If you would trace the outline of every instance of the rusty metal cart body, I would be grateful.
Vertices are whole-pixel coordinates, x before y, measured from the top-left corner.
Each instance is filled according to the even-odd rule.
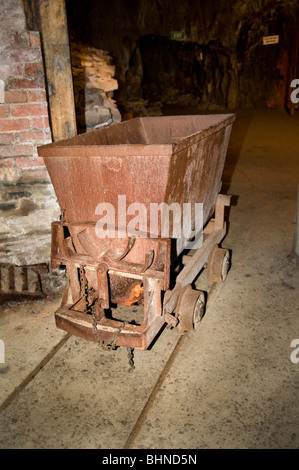
[[[61,220],[52,223],[52,245],[51,262],[52,268],[66,266],[68,283],[63,297],[61,306],[55,314],[57,326],[75,335],[104,344],[142,349],[147,349],[164,325],[176,326],[182,330],[195,328],[203,315],[204,299],[202,293],[189,287],[204,266],[208,266],[210,282],[224,280],[228,264],[228,252],[218,246],[226,234],[224,207],[230,204],[230,197],[219,194],[223,169],[232,125],[235,118],[233,114],[218,114],[137,118],[38,148],[38,153],[44,160],[54,187],[62,212]],[[126,228],[122,213],[137,202],[149,210],[149,205],[166,203],[168,208],[174,203],[182,208],[185,203],[202,203],[203,241],[193,256],[185,257],[185,264],[171,285],[172,263],[182,254],[190,242],[188,236],[173,238],[164,236],[161,218],[153,229],[149,222],[146,234],[132,236]],[[111,318],[107,313],[112,304],[132,305],[137,302],[144,306],[144,318],[141,324],[126,323]],[[99,217],[97,210],[98,204],[109,204],[115,208],[115,219],[118,236],[99,238],[96,230]],[[118,208],[121,195],[124,207]],[[191,223],[193,229],[195,221],[193,212]]]

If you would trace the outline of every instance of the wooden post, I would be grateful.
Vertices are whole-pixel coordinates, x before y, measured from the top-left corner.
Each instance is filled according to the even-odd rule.
[[[48,91],[51,128],[53,141],[56,141],[67,138],[72,137],[77,134],[72,74],[66,13],[65,0],[39,0],[41,36],[45,64],[45,68]]]
[[[27,30],[32,31],[40,31],[40,17],[39,4],[39,0],[23,0],[23,4],[25,15]]]

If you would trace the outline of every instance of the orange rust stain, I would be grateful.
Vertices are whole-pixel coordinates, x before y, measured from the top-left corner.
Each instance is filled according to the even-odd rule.
[[[141,284],[137,284],[132,288],[129,300],[125,302],[123,302],[123,304],[129,306],[141,299],[143,294],[143,287]]]

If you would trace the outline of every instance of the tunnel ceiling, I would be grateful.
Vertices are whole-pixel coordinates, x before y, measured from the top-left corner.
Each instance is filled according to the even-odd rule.
[[[115,98],[119,105],[125,105],[129,101],[144,99],[153,102],[159,101],[164,104],[195,104],[205,109],[214,109],[226,107],[263,107],[281,100],[281,87],[285,86],[292,63],[292,53],[295,34],[297,7],[297,0],[239,0],[210,2],[206,0],[196,1],[187,0],[183,1],[173,0],[138,1],[112,0],[105,2],[94,0],[66,0],[70,36],[71,40],[109,51],[116,66],[116,77],[120,86]],[[262,45],[262,37],[270,35],[279,35],[279,43],[266,46]],[[173,32],[184,32],[184,38],[176,40],[171,37]]]

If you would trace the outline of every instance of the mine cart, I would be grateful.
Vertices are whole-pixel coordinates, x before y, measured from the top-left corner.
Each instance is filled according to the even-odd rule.
[[[66,266],[67,284],[60,307],[55,314],[57,326],[72,334],[113,348],[121,346],[146,350],[166,324],[182,331],[195,329],[202,317],[205,306],[204,292],[193,289],[191,285],[203,268],[207,267],[209,284],[225,280],[229,264],[229,251],[219,246],[226,234],[224,208],[230,204],[230,197],[220,194],[222,174],[232,126],[235,116],[231,114],[220,114],[136,118],[40,147],[37,152],[43,157],[61,208],[61,220],[53,222],[51,264],[53,269]],[[111,314],[111,306],[121,304],[143,309],[143,320],[138,324],[114,318]],[[195,209],[190,212],[190,234],[181,231],[181,236],[172,235],[183,220],[184,209],[189,205],[201,207],[202,227],[197,224]],[[170,216],[168,226],[160,215],[157,223],[152,223],[153,208],[176,208],[176,219]],[[132,216],[137,214],[139,209],[139,225],[132,230]],[[179,258],[183,260],[180,270],[175,272],[173,267]],[[110,208],[115,222],[107,217]]]

